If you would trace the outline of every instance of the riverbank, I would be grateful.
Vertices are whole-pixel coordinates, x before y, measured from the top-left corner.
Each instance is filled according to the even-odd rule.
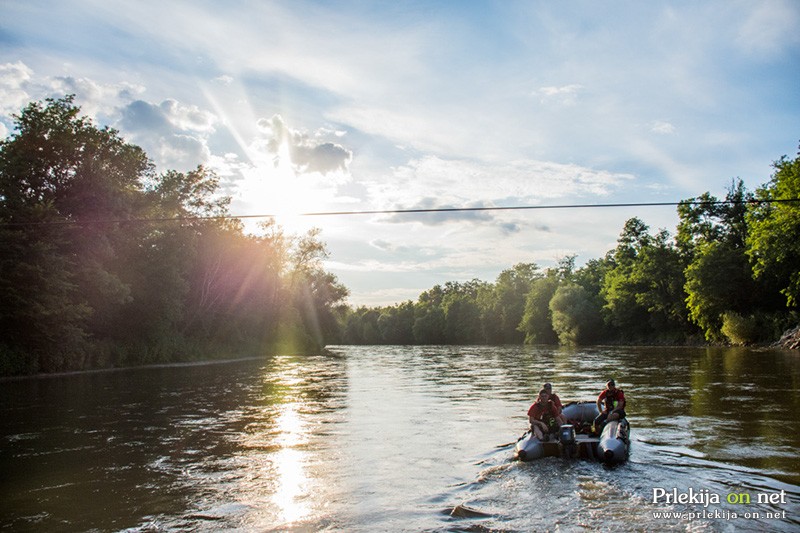
[[[270,356],[266,355],[243,357],[238,357],[226,359],[213,359],[186,361],[182,362],[162,363],[90,369],[48,373],[39,373],[23,375],[4,376],[0,376],[0,383],[30,379],[36,379],[55,378],[76,375],[108,373],[142,369],[172,368],[204,366],[230,364],[263,359]]]
[[[774,346],[783,348],[796,350],[800,349],[800,324],[798,326],[785,332],[784,334],[778,342],[774,344]]]

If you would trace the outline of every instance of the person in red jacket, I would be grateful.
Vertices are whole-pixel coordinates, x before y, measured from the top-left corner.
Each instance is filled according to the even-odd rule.
[[[556,418],[559,414],[554,404],[550,399],[548,392],[542,388],[535,403],[531,405],[527,413],[530,421],[531,429],[536,437],[541,440],[545,440],[549,433],[557,427]]]
[[[562,413],[563,409],[563,405],[558,395],[552,392],[552,384],[548,382],[543,385],[543,390],[547,391],[550,399],[553,403],[557,411],[556,421],[560,427],[562,425],[567,424],[566,417]]]
[[[614,380],[609,380],[606,385],[606,389],[603,390],[598,397],[596,402],[597,408],[600,413],[594,421],[595,433],[599,434],[607,422],[621,419],[626,417],[625,408],[626,401],[623,390],[616,388]]]

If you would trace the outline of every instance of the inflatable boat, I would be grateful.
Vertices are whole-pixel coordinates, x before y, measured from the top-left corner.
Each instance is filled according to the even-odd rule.
[[[583,401],[566,404],[562,412],[569,423],[560,427],[557,435],[550,434],[545,441],[539,439],[529,430],[517,442],[515,452],[517,459],[528,461],[546,457],[584,458],[610,463],[618,463],[626,460],[629,452],[629,424],[627,419],[608,422],[599,436],[590,434],[592,422],[599,413],[595,402]]]

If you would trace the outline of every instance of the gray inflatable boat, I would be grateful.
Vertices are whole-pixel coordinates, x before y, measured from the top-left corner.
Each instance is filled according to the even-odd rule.
[[[545,457],[583,458],[610,463],[618,463],[626,460],[629,453],[629,425],[627,418],[607,423],[599,436],[591,435],[588,430],[598,413],[595,402],[583,401],[566,404],[562,413],[569,423],[560,427],[558,433],[549,435],[547,441],[542,441],[529,430],[516,442],[515,455],[520,460],[529,461]]]

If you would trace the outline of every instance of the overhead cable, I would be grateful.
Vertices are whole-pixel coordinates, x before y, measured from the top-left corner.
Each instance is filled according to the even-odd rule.
[[[611,208],[648,207],[672,207],[682,205],[707,206],[745,204],[749,205],[783,203],[799,203],[800,198],[785,199],[721,200],[710,201],[698,200],[688,200],[677,202],[640,202],[622,203],[534,205],[507,206],[452,207],[392,209],[349,211],[324,211],[299,213],[293,216],[304,217],[378,215],[389,215],[499,211]],[[280,218],[279,214],[229,215],[162,217],[149,217],[102,219],[70,219],[43,221],[0,221],[0,227],[39,225],[87,225],[92,224],[186,222],[210,220],[234,220]]]

